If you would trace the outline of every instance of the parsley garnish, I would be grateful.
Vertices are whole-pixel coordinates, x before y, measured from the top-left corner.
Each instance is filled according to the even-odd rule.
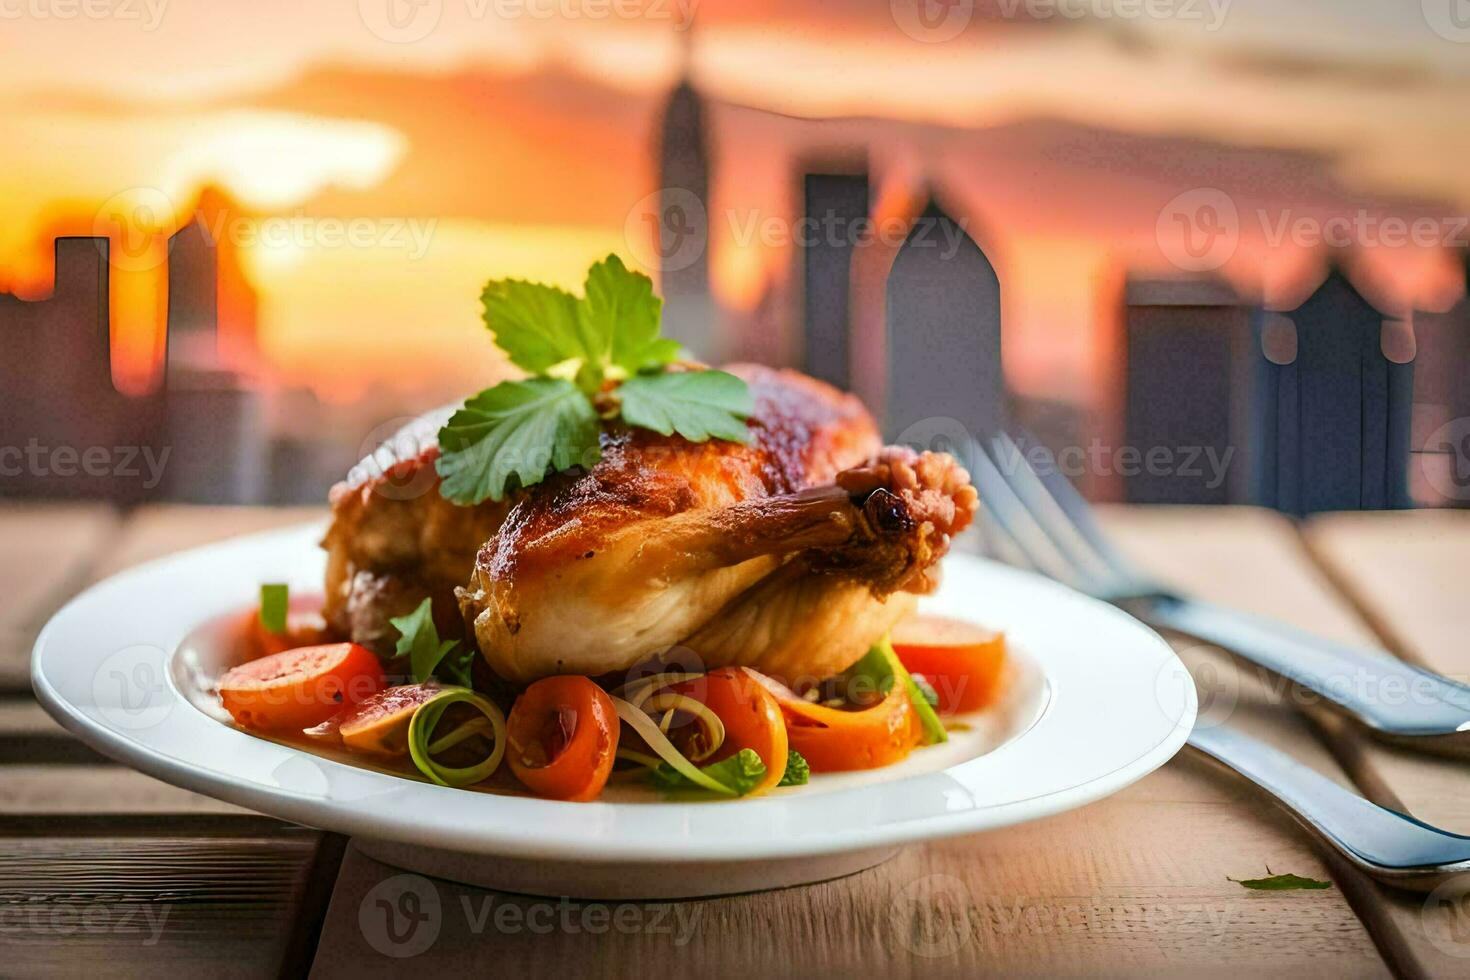
[[[390,618],[389,622],[401,632],[394,651],[399,655],[408,655],[411,676],[415,683],[425,683],[437,674],[443,680],[465,687],[472,687],[470,674],[474,651],[467,648],[456,651],[461,645],[455,640],[440,641],[432,616],[432,601],[426,597],[413,612],[401,617]]]
[[[746,383],[728,373],[710,370],[666,371],[681,353],[677,343],[660,335],[661,304],[648,277],[629,270],[612,254],[589,269],[582,298],[551,286],[512,279],[490,281],[482,293],[485,323],[511,362],[533,376],[526,380],[505,382],[471,397],[439,432],[441,454],[436,463],[442,497],[462,506],[503,499],[511,490],[543,481],[548,473],[594,465],[600,458],[601,421],[620,416],[626,424],[699,442],[714,438],[744,442],[748,437],[744,421],[754,409]]]
[[[787,766],[778,786],[785,786],[806,785],[810,779],[810,767],[806,760],[795,749],[789,749]]]

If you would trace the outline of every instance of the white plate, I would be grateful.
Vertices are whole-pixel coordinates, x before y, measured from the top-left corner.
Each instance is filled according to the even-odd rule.
[[[918,750],[901,765],[871,772],[814,777],[811,784],[743,801],[669,802],[627,790],[595,803],[575,804],[449,789],[340,762],[239,731],[212,714],[208,686],[230,661],[220,618],[250,608],[263,581],[288,581],[295,592],[319,592],[323,573],[319,525],[239,538],[135,568],[88,590],[57,613],[36,641],[31,670],[38,699],[60,723],[98,750],[163,780],[284,819],[357,836],[359,846],[387,861],[442,876],[519,891],[595,898],[692,896],[774,887],[829,878],[873,865],[909,842],[994,829],[1068,810],[1114,793],[1165,763],[1183,744],[1196,716],[1195,688],[1183,666],[1159,636],[1121,612],[1040,578],[964,555],[947,557],[943,588],[922,607],[1006,631],[1017,669],[1007,698],[946,745]]]

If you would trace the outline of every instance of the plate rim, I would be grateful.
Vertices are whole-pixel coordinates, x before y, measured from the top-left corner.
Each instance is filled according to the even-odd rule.
[[[46,673],[46,660],[58,629],[108,592],[133,588],[150,577],[233,548],[283,546],[320,531],[325,522],[319,520],[235,537],[163,556],[125,570],[89,586],[62,606],[39,632],[31,655],[31,680],[37,699],[50,716],[89,746],[137,770],[177,786],[276,817],[331,831],[479,854],[566,860],[593,859],[607,863],[743,861],[825,855],[994,830],[1071,810],[1116,793],[1162,766],[1185,744],[1198,712],[1193,683],[1181,684],[1178,711],[1156,742],[1122,765],[1070,785],[1010,801],[845,828],[824,835],[737,837],[635,843],[624,839],[612,846],[598,834],[581,838],[538,838],[525,827],[458,829],[436,825],[431,836],[415,835],[422,827],[384,816],[358,800],[312,795],[241,778],[177,758],[89,715],[57,690]],[[570,804],[530,798],[475,794],[362,769],[257,738],[211,719],[190,703],[169,678],[167,694],[201,722],[257,745],[272,745],[310,760],[330,774],[337,769],[398,784],[378,796],[423,796],[427,802],[475,799],[490,805],[513,799],[510,809],[551,808],[564,815],[568,806],[588,815],[620,808],[718,808],[732,814],[827,807],[858,794],[889,794],[917,783],[942,781],[963,766],[1017,750],[1047,716],[988,754],[941,770],[817,794],[774,795],[747,801]],[[980,567],[1052,592],[1115,622],[1161,654],[1158,677],[1167,670],[1189,676],[1176,654],[1155,631],[1118,609],[1042,577],[962,553],[954,553],[945,562]],[[185,634],[200,625],[198,620],[184,627]]]

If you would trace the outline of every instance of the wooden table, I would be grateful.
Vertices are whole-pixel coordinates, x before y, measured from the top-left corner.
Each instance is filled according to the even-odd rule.
[[[1007,831],[914,847],[877,869],[817,886],[685,903],[613,905],[535,900],[439,882],[409,882],[438,898],[437,931],[427,949],[407,959],[376,922],[376,897],[405,883],[341,837],[283,823],[159,783],[99,757],[53,724],[32,702],[26,674],[30,643],[44,619],[80,587],[123,567],[191,545],[320,516],[316,511],[161,507],[120,515],[100,505],[0,505],[0,901],[0,975],[170,973],[188,968],[213,976],[363,976],[394,970],[499,972],[512,976],[577,973],[664,975],[692,970],[718,975],[813,974],[949,975],[1470,976],[1470,904],[1389,893],[1321,853],[1271,804],[1187,754],[1126,791],[1084,809]],[[1345,640],[1378,642],[1400,656],[1466,680],[1470,673],[1464,581],[1470,566],[1470,512],[1330,516],[1299,526],[1255,509],[1117,509],[1103,515],[1121,544],[1147,567],[1193,591]],[[1268,738],[1346,786],[1450,829],[1470,832],[1468,765],[1420,758],[1371,745],[1288,690],[1214,651],[1179,643],[1202,688],[1202,711]],[[1228,880],[1261,876],[1268,868],[1333,881],[1326,891],[1256,892]]]

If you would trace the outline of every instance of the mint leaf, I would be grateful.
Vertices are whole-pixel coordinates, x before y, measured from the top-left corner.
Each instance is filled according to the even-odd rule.
[[[415,683],[426,683],[442,665],[447,679],[466,687],[470,686],[468,673],[469,661],[463,654],[446,661],[447,655],[460,645],[456,640],[441,641],[432,618],[432,601],[427,596],[413,612],[401,617],[390,618],[390,623],[401,632],[395,650],[396,654],[408,656],[412,678]]]
[[[810,778],[810,768],[806,760],[796,750],[789,750],[786,769],[777,786],[787,786],[804,785],[808,783]]]
[[[1280,874],[1264,878],[1240,880],[1226,877],[1227,879],[1251,890],[1275,891],[1298,890],[1323,890],[1332,888],[1331,882],[1318,880],[1290,874]]]
[[[738,796],[746,795],[757,787],[765,777],[767,769],[759,754],[747,748],[720,762],[701,767],[700,771],[729,788]],[[655,787],[667,791],[677,791],[703,789],[665,763],[650,771],[649,778]]]
[[[744,381],[725,372],[714,370],[638,375],[624,382],[619,389],[622,419],[630,425],[652,430],[666,436],[676,433],[694,443],[714,438],[746,443],[749,437],[744,421],[754,410],[753,399]]]
[[[678,357],[680,348],[677,342],[660,336],[661,299],[654,295],[652,282],[647,276],[627,269],[617,255],[609,255],[606,259],[592,266],[587,276],[581,308],[588,335],[611,338],[607,353],[608,369],[602,373],[617,373],[624,377],[668,364]]]
[[[568,292],[552,286],[515,279],[488,281],[481,295],[484,319],[496,342],[514,364],[532,374],[547,375],[559,367],[577,377],[579,385],[589,392],[595,392],[602,379],[602,369],[610,343],[610,334],[603,324],[595,323],[582,315],[582,301]]]
[[[439,432],[440,456],[436,463],[442,497],[460,505],[474,505],[486,499],[504,500],[513,476],[523,488],[542,481],[549,470],[560,471],[579,465],[591,467],[600,457],[598,416],[587,398],[568,380],[535,377],[525,381],[504,382],[470,398]]]
[[[288,586],[284,584],[263,584],[260,586],[259,619],[261,624],[269,633],[280,634],[286,632],[289,610],[289,593]]]

